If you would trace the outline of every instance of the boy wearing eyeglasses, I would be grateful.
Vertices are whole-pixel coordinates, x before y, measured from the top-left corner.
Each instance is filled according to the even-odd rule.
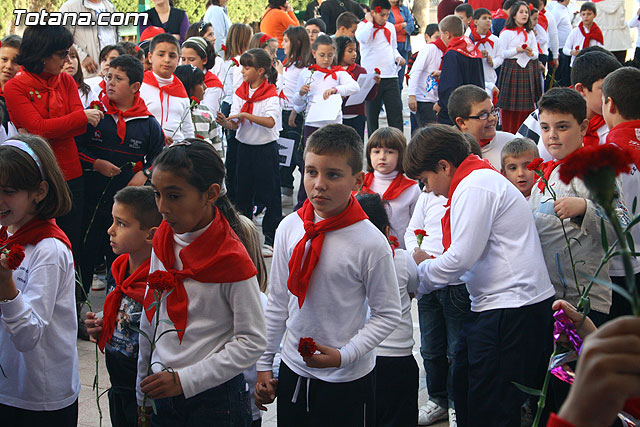
[[[493,106],[491,99],[485,90],[475,85],[465,85],[457,88],[451,95],[448,102],[448,110],[451,121],[455,123],[458,129],[475,137],[481,148],[483,158],[487,159],[496,170],[501,170],[501,153],[503,146],[516,137],[513,134],[495,130],[498,120],[499,110]]]

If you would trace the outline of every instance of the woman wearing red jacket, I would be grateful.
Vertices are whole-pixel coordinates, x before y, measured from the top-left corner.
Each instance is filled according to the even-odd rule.
[[[84,110],[73,78],[61,70],[69,59],[69,50],[73,43],[73,35],[63,26],[43,26],[26,27],[16,62],[22,66],[19,72],[5,85],[4,94],[11,121],[19,130],[45,137],[51,146],[73,196],[73,209],[69,214],[57,219],[58,224],[67,235],[75,249],[80,241],[80,232],[83,194],[84,190],[82,170],[74,137],[85,133],[87,122],[95,126],[103,117],[103,113],[95,109]]]

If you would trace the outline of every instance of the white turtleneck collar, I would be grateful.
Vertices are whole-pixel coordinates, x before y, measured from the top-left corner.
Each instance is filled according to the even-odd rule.
[[[153,73],[160,87],[166,86],[167,85],[173,82],[174,77],[173,75],[168,79],[163,78],[154,72]]]

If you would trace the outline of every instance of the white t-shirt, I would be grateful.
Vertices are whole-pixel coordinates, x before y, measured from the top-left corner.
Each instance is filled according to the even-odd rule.
[[[116,44],[116,33],[111,26],[97,25],[98,30],[99,48],[101,49],[106,46]],[[103,0],[101,0],[98,2],[93,2],[92,0],[88,0],[84,2],[85,6],[95,11],[96,15],[98,16],[103,13],[108,13],[108,10],[105,5]]]

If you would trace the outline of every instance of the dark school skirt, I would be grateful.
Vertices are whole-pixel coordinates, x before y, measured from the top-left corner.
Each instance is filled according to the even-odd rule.
[[[530,60],[524,69],[517,64],[516,59],[506,59],[501,67],[501,73],[498,85],[499,91],[498,107],[504,110],[515,111],[533,111],[536,107],[536,103],[542,94],[542,84],[538,64],[538,60]]]

